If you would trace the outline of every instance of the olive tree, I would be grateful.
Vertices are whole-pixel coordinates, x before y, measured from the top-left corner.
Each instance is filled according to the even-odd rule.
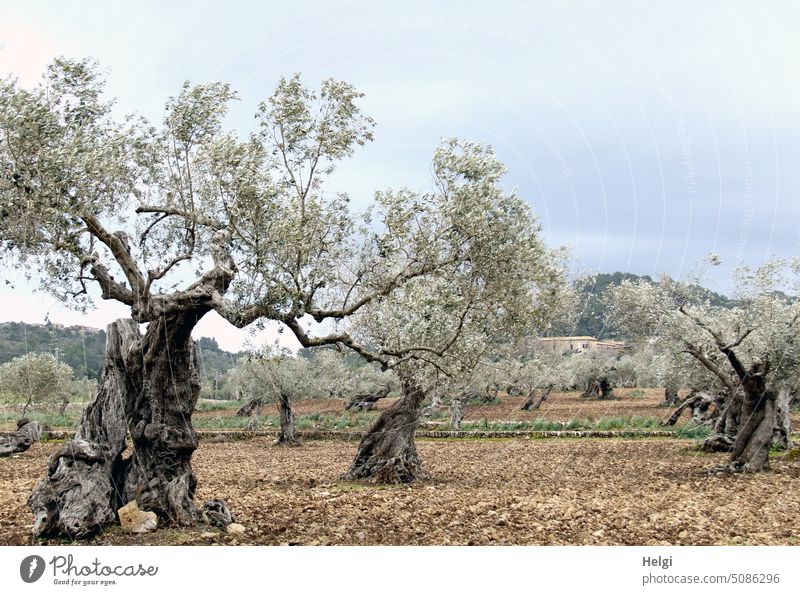
[[[558,300],[564,284],[559,257],[545,248],[538,234],[539,228],[526,203],[513,192],[506,192],[499,183],[505,169],[487,146],[450,141],[435,153],[433,168],[435,192],[423,195],[404,192],[378,194],[377,202],[385,211],[391,228],[408,230],[381,246],[387,258],[406,267],[409,260],[452,262],[431,275],[416,277],[399,290],[373,302],[350,320],[349,344],[367,358],[398,374],[402,397],[381,414],[362,440],[346,478],[401,484],[427,476],[415,448],[414,433],[420,418],[420,405],[444,379],[461,377],[490,355],[492,346],[544,327]]]
[[[291,405],[293,400],[309,396],[312,391],[309,372],[310,366],[307,359],[295,357],[285,349],[268,349],[240,360],[235,368],[230,372],[228,381],[237,396],[247,401],[240,411],[244,411],[251,416],[251,430],[257,426],[262,408],[268,403],[277,403],[280,417],[280,431],[275,445],[294,446],[300,443],[296,437],[295,418]]]
[[[33,352],[15,358],[10,361],[0,365],[0,391],[8,394],[18,403],[22,405],[21,416],[24,417],[30,408],[67,402],[71,387],[73,372],[70,366],[48,353]]]
[[[432,191],[393,190],[376,193],[374,207],[359,215],[350,208],[348,196],[325,187],[335,164],[372,138],[373,121],[357,107],[361,94],[345,82],[325,80],[316,92],[305,87],[298,76],[280,80],[274,94],[257,108],[255,131],[241,135],[223,128],[224,115],[236,95],[225,83],[186,85],[166,105],[163,121],[156,126],[137,116],[116,117],[92,62],[59,59],[49,67],[41,84],[29,91],[10,78],[0,82],[0,243],[5,263],[22,269],[70,306],[89,307],[95,293],[130,307],[131,318],[109,325],[104,369],[95,400],[87,408],[74,440],[62,445],[28,503],[36,515],[35,533],[83,536],[114,520],[116,508],[136,498],[141,507],[174,524],[192,524],[200,518],[193,500],[196,481],[190,462],[198,440],[191,423],[199,389],[191,331],[202,317],[213,311],[238,328],[276,320],[305,347],[336,345],[401,374],[405,405],[415,410],[424,391],[416,371],[430,365],[446,371],[452,354],[480,351],[478,339],[501,327],[520,328],[532,320],[524,314],[553,298],[559,273],[538,236],[538,227],[521,198],[500,188],[503,167],[484,145],[448,140],[434,154]],[[124,457],[129,433],[133,452]]]
[[[697,297],[700,293],[698,279],[678,283],[666,277],[654,284],[646,282],[625,282],[614,290],[610,302],[609,321],[631,336],[649,337],[660,350],[701,369],[720,394],[719,411],[712,436],[706,441],[706,448],[731,450],[731,461],[726,470],[756,472],[769,468],[768,455],[774,436],[784,435],[788,442],[788,387],[796,381],[800,356],[796,340],[800,303],[796,298],[800,283],[800,259],[791,261],[773,260],[754,270],[744,267],[737,269],[735,277],[735,307],[717,308]],[[713,265],[720,261],[713,255],[708,262]]]

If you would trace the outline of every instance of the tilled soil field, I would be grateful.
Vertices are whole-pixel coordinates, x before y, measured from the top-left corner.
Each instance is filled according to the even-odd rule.
[[[771,471],[757,475],[709,475],[705,472],[726,457],[696,453],[691,441],[674,440],[560,439],[538,440],[419,440],[419,452],[433,480],[409,486],[389,487],[340,482],[338,478],[354,455],[356,443],[337,441],[309,441],[296,449],[276,448],[265,438],[234,442],[202,443],[193,460],[199,481],[197,501],[224,497],[247,532],[238,538],[205,529],[164,529],[142,536],[131,536],[114,527],[90,542],[94,544],[303,544],[399,545],[446,544],[686,544],[800,544],[800,457],[774,456]],[[31,515],[24,502],[43,472],[54,444],[35,444],[28,452],[0,460],[0,545],[30,544]]]

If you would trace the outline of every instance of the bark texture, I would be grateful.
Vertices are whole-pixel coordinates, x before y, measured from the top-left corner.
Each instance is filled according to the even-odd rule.
[[[0,457],[8,456],[28,450],[32,445],[40,440],[42,429],[40,423],[36,421],[30,421],[23,418],[17,422],[17,430],[13,432],[0,433]]]
[[[782,450],[790,450],[794,447],[791,438],[791,423],[789,417],[791,397],[788,388],[784,387],[779,391],[776,402],[776,418],[773,437],[773,446]]]
[[[225,501],[218,499],[213,499],[204,503],[203,509],[202,513],[205,521],[209,524],[219,526],[225,528],[233,522],[234,518]]]
[[[137,324],[127,318],[109,324],[104,368],[95,399],[87,406],[74,439],[66,443],[51,457],[47,477],[39,482],[28,502],[35,517],[34,533],[38,535],[63,534],[73,538],[86,537],[116,519],[116,510],[135,499],[142,510],[155,511],[162,519],[177,525],[193,524],[199,517],[193,500],[196,481],[189,461],[199,442],[190,422],[200,389],[196,371],[194,345],[189,333],[199,317],[196,313],[180,313],[150,322],[145,335],[141,335]],[[131,455],[123,458],[129,437],[132,444]]]
[[[464,415],[464,400],[457,398],[452,400],[451,407],[451,430],[460,430]]]
[[[428,478],[428,474],[423,468],[415,446],[414,435],[420,419],[420,407],[425,397],[424,390],[412,379],[402,379],[402,397],[382,413],[362,439],[350,468],[341,478],[348,480],[364,480],[374,483],[402,484]]]
[[[153,511],[177,525],[192,525],[197,519],[197,511],[193,501],[196,482],[190,463],[191,456],[198,445],[197,435],[190,422],[201,390],[196,365],[194,343],[190,335],[196,320],[194,313],[161,318],[150,323],[146,333],[139,343],[142,357],[142,369],[133,377],[142,381],[128,420],[133,447],[133,454],[127,461],[124,498],[126,502],[136,499],[142,509]]]
[[[126,447],[127,431],[127,419],[137,393],[131,374],[137,366],[135,361],[139,356],[135,348],[140,337],[138,326],[131,320],[120,320],[108,326],[104,367],[94,401],[87,406],[74,439],[63,444],[50,458],[46,477],[40,481],[29,498],[28,504],[35,516],[33,532],[38,536],[62,534],[72,539],[88,536],[116,519],[116,511],[123,504],[124,464],[122,454]]]
[[[732,446],[730,462],[723,470],[731,472],[761,472],[769,469],[769,452],[774,436],[778,414],[778,392],[767,386],[766,376],[769,370],[769,362],[757,362],[746,369],[735,354],[730,351],[726,353],[741,381],[742,392],[739,429]]]
[[[706,452],[730,452],[739,431],[743,398],[743,392],[739,389],[735,389],[735,393],[725,392],[718,396],[716,404],[716,411],[708,417],[713,421],[713,431],[703,442],[701,449]]]
[[[696,391],[692,390],[683,401],[666,421],[662,422],[662,425],[675,425],[685,410],[689,409],[691,412],[691,419],[694,424],[703,424],[709,422],[716,408],[712,409],[712,405],[717,403],[718,397],[702,391]]]
[[[757,472],[769,469],[768,455],[774,432],[776,416],[776,405],[777,395],[769,389],[760,396],[748,395],[743,404],[743,422],[732,448],[729,469],[735,472]]]
[[[300,443],[296,436],[295,417],[291,407],[291,403],[289,398],[286,394],[280,393],[278,403],[280,422],[280,433],[273,445],[292,446],[298,446]]]

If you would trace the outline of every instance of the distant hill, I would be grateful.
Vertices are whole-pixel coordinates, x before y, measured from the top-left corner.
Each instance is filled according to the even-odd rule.
[[[106,338],[106,334],[104,330],[80,326],[65,326],[54,324],[32,324],[17,322],[0,323],[0,365],[28,352],[47,352],[55,355],[71,367],[76,377],[98,378],[102,367]],[[220,349],[215,339],[202,336],[197,342],[199,371],[202,380],[212,380],[218,375],[222,375],[235,364],[241,353],[233,353]]]
[[[581,336],[585,335],[594,336],[600,339],[615,339],[620,338],[617,333],[604,327],[605,307],[602,298],[609,288],[620,285],[624,280],[634,281],[643,280],[653,283],[653,278],[629,273],[616,272],[614,273],[602,273],[590,278],[579,280],[577,285],[580,297],[580,313],[574,329],[560,329],[560,334],[576,335]],[[734,301],[727,297],[707,289],[702,289],[697,299],[707,300],[714,306],[726,308],[734,306]]]

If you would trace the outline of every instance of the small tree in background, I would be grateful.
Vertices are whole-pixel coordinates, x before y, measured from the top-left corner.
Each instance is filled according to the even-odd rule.
[[[0,390],[12,396],[21,407],[21,417],[24,417],[31,407],[54,406],[61,402],[65,408],[69,400],[73,373],[71,368],[49,353],[30,353],[19,357],[0,365]]]
[[[247,409],[251,418],[249,429],[257,428],[262,408],[269,403],[277,403],[280,417],[280,431],[275,445],[294,446],[300,443],[296,437],[295,418],[291,404],[293,400],[312,396],[312,380],[309,372],[310,366],[307,359],[295,357],[288,351],[276,348],[264,350],[240,361],[229,375],[229,381],[235,393],[246,402],[242,409]]]

